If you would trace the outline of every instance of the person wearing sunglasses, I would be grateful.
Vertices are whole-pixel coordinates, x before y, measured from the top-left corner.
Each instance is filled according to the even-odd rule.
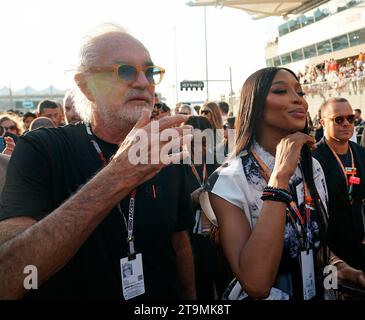
[[[23,132],[22,128],[21,121],[18,117],[18,116],[8,113],[7,113],[0,116],[0,126],[4,128],[6,132],[10,133],[17,136],[20,136]]]
[[[81,45],[79,62],[75,76],[76,88],[76,108],[83,122],[56,128],[41,128],[30,132],[20,138],[9,165],[7,178],[2,195],[0,209],[0,299],[87,299],[130,300],[195,299],[194,263],[188,233],[194,223],[189,190],[186,185],[186,176],[183,166],[173,164],[179,163],[189,154],[184,150],[170,150],[182,140],[190,143],[192,128],[182,124],[188,117],[178,115],[151,121],[155,88],[162,80],[165,70],[155,65],[143,44],[119,26],[107,24],[100,26],[89,34]],[[29,265],[37,268],[37,290],[32,290],[25,279],[24,268]],[[166,159],[151,158],[155,145],[166,152]],[[133,275],[126,280],[122,278],[123,266],[131,264]],[[173,127],[177,134],[170,140],[159,138],[166,128],[170,133]],[[139,155],[148,159],[147,163],[138,160]],[[159,132],[151,132],[157,123]]]
[[[318,144],[312,155],[321,163],[325,175],[329,198],[329,219],[327,235],[327,241],[334,254],[332,261],[336,263],[339,279],[343,279],[346,274],[350,276],[353,282],[360,284],[365,287],[365,236],[364,204],[365,200],[365,149],[350,140],[353,135],[355,118],[352,107],[345,98],[333,98],[324,102],[321,107],[322,118],[321,122],[324,132],[324,136]]]
[[[155,103],[154,108],[152,112],[152,118],[155,120],[157,120],[167,116],[169,116],[171,115],[171,111],[169,107],[164,103],[162,102],[158,102],[160,103]]]

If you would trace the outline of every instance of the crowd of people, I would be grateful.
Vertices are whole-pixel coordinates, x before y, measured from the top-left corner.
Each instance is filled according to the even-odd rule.
[[[81,45],[74,90],[67,93],[62,106],[51,100],[40,101],[35,114],[26,113],[21,121],[9,112],[0,118],[0,128],[14,140],[9,161],[0,165],[3,181],[0,205],[0,299],[105,299],[134,301],[147,300],[175,300],[268,299],[291,300],[360,299],[365,289],[365,148],[351,141],[356,125],[364,125],[361,114],[356,116],[349,102],[341,97],[326,100],[320,108],[320,125],[324,134],[318,142],[311,136],[311,122],[300,78],[289,69],[272,67],[256,71],[243,83],[238,114],[234,117],[227,102],[206,101],[202,106],[179,104],[172,111],[155,92],[155,88],[163,79],[165,69],[154,64],[146,47],[123,28],[113,25],[93,31]],[[25,286],[25,271],[30,266],[37,269],[36,278]],[[4,152],[12,146],[5,139]]]
[[[312,66],[306,65],[303,73],[299,71],[297,75],[300,81],[300,83],[304,85],[307,93],[319,94],[325,90],[330,90],[335,89],[339,95],[345,90],[356,93],[362,93],[365,83],[365,73],[364,71],[365,55],[362,51],[359,55],[353,58],[349,57],[344,61],[340,63],[334,59],[326,60],[321,63]]]

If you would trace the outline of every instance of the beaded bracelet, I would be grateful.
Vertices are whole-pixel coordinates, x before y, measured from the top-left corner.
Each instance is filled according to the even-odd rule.
[[[289,205],[292,200],[292,197],[290,192],[284,189],[275,188],[268,186],[264,188],[261,198],[264,202],[266,200],[283,202],[287,203]]]

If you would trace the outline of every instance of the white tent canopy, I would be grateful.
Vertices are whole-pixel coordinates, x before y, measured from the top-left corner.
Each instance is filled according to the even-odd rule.
[[[328,0],[322,0],[317,1],[313,0],[290,0],[284,1],[262,0],[259,1],[255,0],[196,0],[187,2],[187,5],[192,6],[211,6],[230,7],[243,10],[250,14],[254,19],[258,19],[270,16],[286,16],[290,14],[298,14],[306,11],[312,8],[321,4],[330,1]]]

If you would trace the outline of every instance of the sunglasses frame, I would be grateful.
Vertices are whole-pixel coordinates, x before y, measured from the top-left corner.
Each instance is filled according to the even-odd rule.
[[[356,119],[355,120],[355,115],[353,114],[344,116],[326,117],[331,120],[338,125],[342,125],[344,123],[345,119],[346,119],[349,124],[354,124],[354,123]],[[353,117],[353,119],[351,123],[348,118],[350,117]],[[337,118],[341,118],[340,122],[336,121],[336,119],[339,119]]]
[[[118,71],[120,67],[125,66],[131,67],[135,68],[137,72],[139,72],[143,72],[148,81],[148,79],[145,73],[146,70],[150,68],[156,68],[160,69],[160,78],[159,82],[155,83],[151,83],[149,80],[150,85],[156,86],[157,85],[162,81],[165,71],[165,69],[161,67],[153,65],[143,66],[138,66],[126,64],[115,64],[108,66],[94,67],[90,67],[87,71],[87,72],[94,73],[98,73],[111,72],[115,73],[116,76],[118,80],[123,81],[128,83],[132,83],[135,82],[138,76],[138,73],[136,73],[135,79],[133,80],[127,80],[120,77]]]

